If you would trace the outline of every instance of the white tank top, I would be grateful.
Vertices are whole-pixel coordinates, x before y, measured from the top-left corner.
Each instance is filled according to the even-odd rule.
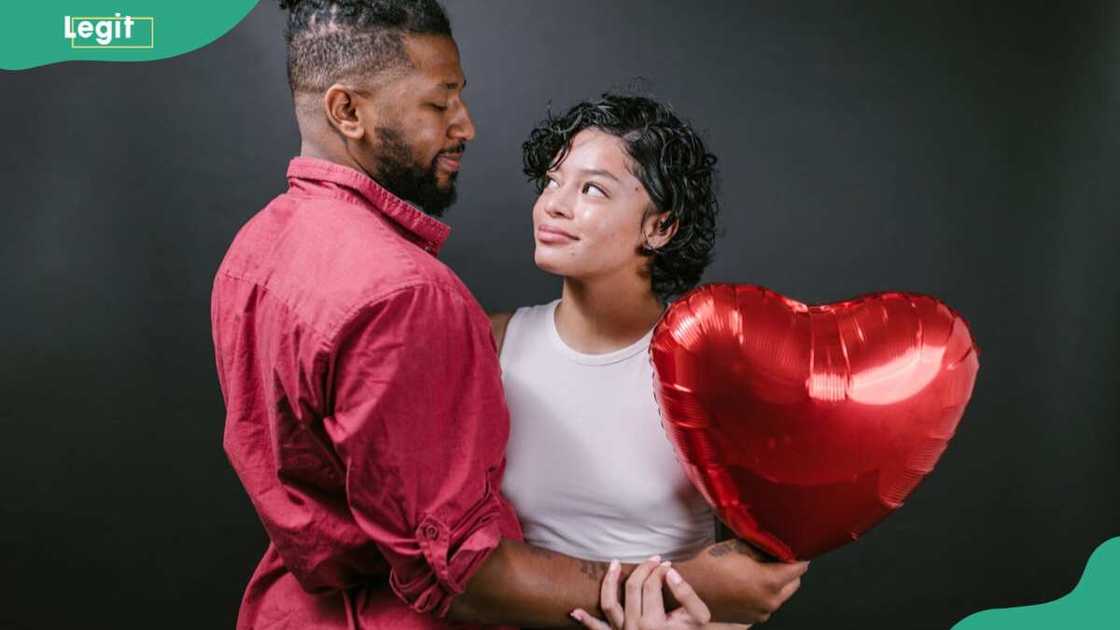
[[[517,309],[507,326],[500,356],[505,392],[512,420],[503,491],[518,513],[527,543],[584,559],[639,562],[656,553],[673,560],[686,559],[714,540],[714,517],[708,505],[688,481],[663,430],[652,389],[653,374],[647,352],[652,332],[628,347],[605,354],[582,354],[565,345],[555,327],[556,302]]]

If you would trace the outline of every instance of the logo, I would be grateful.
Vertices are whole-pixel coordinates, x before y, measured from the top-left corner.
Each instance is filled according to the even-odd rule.
[[[117,12],[112,17],[76,16],[64,16],[64,36],[70,43],[70,47],[76,49],[154,49],[154,17],[124,16]]]

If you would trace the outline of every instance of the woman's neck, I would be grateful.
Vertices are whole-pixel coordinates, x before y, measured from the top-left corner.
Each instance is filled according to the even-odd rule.
[[[651,290],[647,279],[639,278],[604,278],[590,281],[565,278],[561,303],[557,308],[555,324],[561,339],[575,351],[590,354],[602,354],[623,348],[634,343],[648,332],[660,317],[663,307]]]

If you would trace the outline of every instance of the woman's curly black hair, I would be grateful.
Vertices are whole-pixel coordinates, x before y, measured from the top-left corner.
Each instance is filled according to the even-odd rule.
[[[594,128],[621,139],[629,156],[634,176],[641,181],[654,206],[647,212],[656,214],[669,213],[658,227],[664,231],[676,223],[677,231],[665,245],[656,249],[642,247],[641,254],[651,257],[650,270],[652,291],[664,302],[671,301],[695,286],[712,258],[719,207],[714,187],[716,157],[707,151],[700,137],[667,106],[645,97],[605,93],[599,100],[580,102],[559,118],[551,114],[535,128],[522,146],[524,171],[541,193],[547,183],[547,174],[565,159],[575,136],[584,129]]]

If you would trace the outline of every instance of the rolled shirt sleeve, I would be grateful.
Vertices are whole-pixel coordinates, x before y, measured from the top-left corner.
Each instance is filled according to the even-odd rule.
[[[444,616],[471,576],[503,537],[521,538],[513,510],[499,493],[509,426],[496,354],[487,319],[477,304],[454,286],[423,283],[397,289],[358,308],[340,329],[328,380],[333,413],[324,419],[324,426],[343,463],[347,501],[358,527],[377,544],[389,566],[391,587],[414,611]]]

